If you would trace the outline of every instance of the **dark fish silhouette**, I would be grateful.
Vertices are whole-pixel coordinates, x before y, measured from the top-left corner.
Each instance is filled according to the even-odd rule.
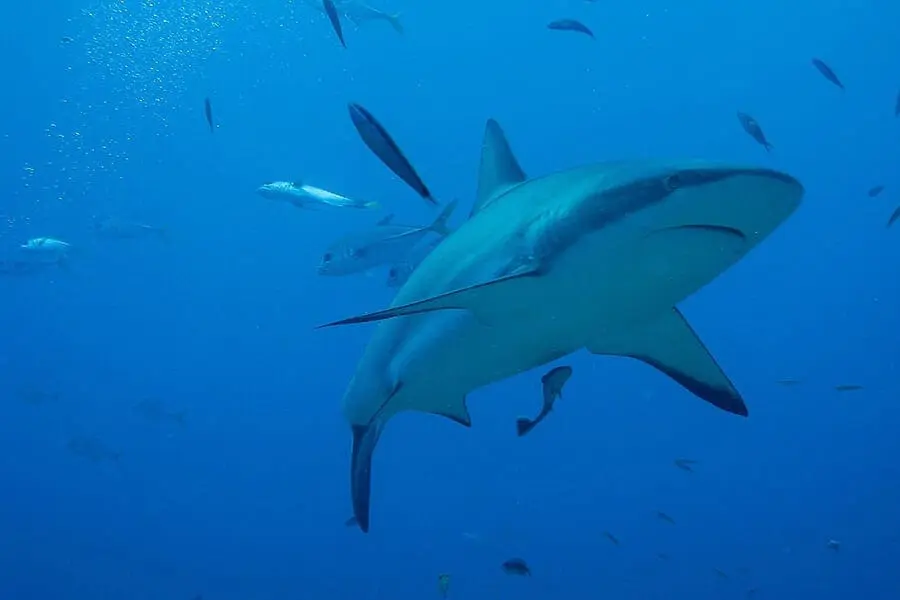
[[[330,22],[340,42],[345,49],[347,47],[343,35],[339,14],[333,0],[323,0],[323,7]]]
[[[593,32],[585,25],[579,21],[572,19],[562,19],[551,22],[547,26],[547,28],[553,30],[578,32],[587,35],[592,38],[595,38]]]
[[[767,139],[758,122],[751,116],[745,113],[738,112],[737,117],[742,127],[754,140],[765,148],[767,152],[771,151],[773,147],[771,143]]]
[[[798,381],[800,380],[789,378],[785,379],[782,379],[777,381],[778,384],[788,387],[798,385],[802,382]]]
[[[612,543],[616,546],[620,546],[620,542],[611,532],[607,531],[602,532],[606,538]]]
[[[899,218],[900,220],[900,206],[898,206],[892,214],[889,219],[886,226],[889,227],[893,225]]]
[[[543,402],[541,410],[535,419],[519,418],[516,423],[518,436],[523,436],[530,431],[550,413],[557,398],[561,397],[563,387],[571,376],[573,371],[571,367],[567,366],[562,366],[552,369],[543,376],[541,380],[542,384]]]
[[[681,458],[674,461],[675,466],[685,471],[690,472],[694,472],[692,466],[697,462],[694,460]]]
[[[863,389],[863,386],[855,384],[844,384],[840,385],[836,385],[834,389],[839,392],[858,391]]]
[[[661,511],[656,511],[656,514],[659,519],[664,521],[670,524],[674,525],[675,521],[672,517],[665,513]]]
[[[404,154],[387,131],[368,110],[355,102],[348,105],[351,119],[361,138],[368,148],[394,173],[430,204],[437,205],[437,201],[433,197],[431,193]]]
[[[729,575],[720,569],[718,568],[713,568],[714,573],[719,577],[722,579],[730,579]]]
[[[526,562],[520,558],[513,558],[502,563],[501,567],[505,573],[512,575],[527,576],[531,576],[531,572]]]
[[[207,97],[204,102],[205,117],[212,134],[214,131],[214,124],[212,111],[210,99]]]
[[[871,198],[877,197],[883,191],[885,186],[881,185],[879,185],[872,187],[868,192],[868,196]]]
[[[812,61],[813,66],[829,81],[843,90],[844,86],[832,69],[828,65],[818,58],[814,58]]]

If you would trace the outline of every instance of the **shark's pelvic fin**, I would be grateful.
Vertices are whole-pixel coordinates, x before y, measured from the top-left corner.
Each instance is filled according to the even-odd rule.
[[[640,329],[626,339],[605,340],[601,337],[587,345],[587,349],[595,354],[628,356],[640,360],[664,373],[695,395],[719,408],[746,417],[749,411],[739,393],[677,308],[673,308],[669,314],[645,327]]]
[[[519,164],[500,125],[493,119],[489,119],[486,124],[483,141],[476,200],[470,215],[471,216],[483,209],[497,196],[507,189],[526,180],[526,175]]]
[[[517,288],[525,281],[541,274],[540,268],[526,267],[515,272],[484,283],[477,284],[411,303],[345,319],[316,327],[321,328],[334,326],[379,321],[397,317],[419,314],[442,310],[469,310],[482,322],[489,322],[493,310],[502,310],[508,300],[518,295]]]
[[[444,409],[438,411],[434,411],[434,414],[447,418],[457,423],[466,427],[471,427],[471,418],[468,411],[465,396],[460,401],[447,404]]]

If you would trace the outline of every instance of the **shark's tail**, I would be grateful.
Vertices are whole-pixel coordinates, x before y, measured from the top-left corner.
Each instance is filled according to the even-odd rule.
[[[393,14],[385,14],[385,18],[388,22],[395,30],[399,34],[404,34],[404,29],[402,24],[400,21],[400,13],[395,13]]]
[[[449,219],[458,204],[458,200],[454,200],[447,204],[435,220],[428,228],[442,236],[449,235],[450,231],[447,225]]]
[[[517,434],[519,437],[523,436],[529,432],[534,428],[538,421],[525,418],[518,418],[516,422]]]
[[[372,457],[379,438],[385,424],[377,419],[368,425],[352,425],[352,431],[353,435],[351,461],[351,491],[354,516],[357,524],[364,533],[369,531],[370,511],[371,476]]]

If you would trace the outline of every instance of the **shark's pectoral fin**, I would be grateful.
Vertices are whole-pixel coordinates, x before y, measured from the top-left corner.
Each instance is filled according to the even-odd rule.
[[[587,349],[594,354],[615,355],[632,357],[652,366],[670,377],[695,395],[719,408],[746,417],[749,411],[739,393],[677,308],[673,308],[670,313],[637,331],[627,338],[605,339],[601,336],[587,345]]]
[[[348,318],[316,327],[318,328],[378,321],[404,316],[413,315],[443,310],[467,310],[473,313],[478,320],[488,324],[492,315],[509,307],[523,291],[529,280],[542,274],[539,269],[529,267],[520,269],[513,273],[495,279],[396,307]]]
[[[373,453],[384,426],[384,421],[375,420],[368,425],[352,425],[352,431],[353,437],[351,455],[351,491],[353,510],[356,523],[363,532],[368,532],[370,517],[371,469]]]

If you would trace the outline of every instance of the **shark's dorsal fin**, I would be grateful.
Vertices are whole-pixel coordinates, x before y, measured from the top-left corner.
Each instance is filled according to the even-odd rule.
[[[677,308],[673,308],[669,313],[625,338],[611,339],[602,335],[587,345],[587,349],[595,354],[626,356],[640,360],[665,374],[700,398],[723,410],[743,416],[748,414],[745,403],[732,383]]]
[[[467,310],[474,314],[480,321],[489,322],[491,315],[501,312],[520,294],[532,292],[524,288],[532,278],[540,276],[542,272],[539,268],[523,267],[515,272],[484,282],[421,300],[375,312],[364,314],[319,326],[319,328],[379,321],[404,316],[414,315],[443,310]]]
[[[482,210],[499,194],[510,187],[525,181],[527,177],[518,162],[500,125],[493,119],[489,119],[486,124],[482,147],[476,201],[471,212],[470,217]]]

